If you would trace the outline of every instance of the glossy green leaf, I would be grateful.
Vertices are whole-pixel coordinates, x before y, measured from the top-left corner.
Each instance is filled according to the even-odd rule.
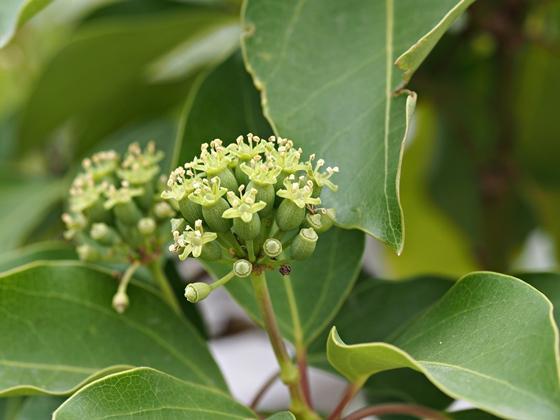
[[[0,273],[22,265],[41,260],[68,260],[77,259],[77,255],[74,246],[68,243],[60,241],[51,241],[47,242],[42,242],[34,244],[8,252],[0,254]]]
[[[407,367],[423,373],[435,385],[449,395],[466,401],[479,408],[500,416],[519,418],[557,419],[560,415],[560,383],[558,365],[558,331],[553,320],[552,305],[540,292],[514,277],[487,272],[469,274],[457,282],[438,303],[400,332],[388,343],[378,342],[350,345],[344,344],[334,327],[327,345],[328,360],[351,381],[362,382],[372,375],[386,370]]]
[[[406,246],[401,255],[397,255],[389,248],[383,249],[387,263],[385,276],[400,279],[427,273],[451,276],[455,278],[478,268],[464,234],[431,199],[426,183],[433,168],[432,157],[437,151],[436,145],[437,119],[436,109],[425,102],[415,112],[415,130],[404,155],[405,162],[401,178],[400,191],[403,210],[407,217]]]
[[[518,276],[520,278],[542,292],[551,302],[553,304],[556,323],[560,326],[560,274],[556,273],[526,273]]]
[[[139,418],[164,420],[187,419],[240,419],[257,418],[252,411],[236,402],[223,392],[197,384],[186,382],[164,373],[148,368],[137,368],[105,377],[88,385],[75,394],[57,409],[53,416],[53,420],[72,420],[85,417],[89,420]]]
[[[40,77],[24,110],[20,128],[20,148],[40,145],[63,128],[63,134],[70,138],[79,153],[83,153],[103,136],[128,123],[159,115],[180,103],[188,93],[199,71],[222,57],[224,51],[215,51],[176,78],[156,79],[152,66],[179,48],[202,49],[201,44],[227,28],[237,25],[238,17],[218,9],[202,7],[198,8],[186,7],[151,13],[116,16],[84,23],[47,65]]]
[[[226,389],[223,379],[206,346],[191,324],[176,315],[157,294],[139,284],[129,286],[130,308],[121,316],[110,307],[117,284],[111,272],[86,266],[76,262],[44,262],[26,266],[0,275],[0,298],[1,304],[0,331],[0,394],[7,395],[43,393],[62,395],[70,393],[87,382],[128,366],[148,366],[171,372],[179,378],[206,385]]]
[[[308,344],[324,329],[335,315],[353,287],[359,271],[364,245],[364,235],[357,231],[347,231],[336,228],[320,236],[315,253],[310,259],[292,264],[291,281],[302,326],[304,342]],[[268,286],[281,332],[288,340],[293,340],[293,323],[288,304],[286,283],[278,272],[267,272]],[[260,310],[254,295],[250,279],[235,278],[227,284],[228,291],[253,319],[260,323]],[[212,270],[215,275],[222,275],[230,271],[231,267],[213,265]]]
[[[299,145],[326,159],[328,164],[341,167],[336,182],[342,186],[336,194],[326,193],[324,198],[328,206],[336,207],[339,220],[345,227],[356,227],[386,242],[399,252],[403,248],[404,232],[398,190],[402,146],[415,104],[415,94],[399,90],[448,27],[474,0],[431,0],[420,3],[414,0],[398,1],[391,0],[366,2],[329,0],[295,1],[254,0],[247,2],[244,15],[245,35],[243,39],[246,62],[257,87],[261,89],[264,112],[278,135],[291,137]]]
[[[18,27],[24,24],[28,20],[53,1],[51,0],[3,0],[0,3],[0,48],[6,45],[15,33]]]
[[[265,138],[273,132],[262,114],[258,93],[254,87],[249,76],[244,68],[240,54],[236,53],[201,79],[199,89],[194,89],[185,107],[175,151],[175,164],[178,165],[191,160],[200,153],[200,145],[219,137],[226,143],[232,142],[240,135],[244,135],[250,132]]]
[[[66,190],[66,182],[59,180],[47,180],[23,181],[7,180],[0,185],[0,252],[8,251],[22,244],[26,238],[48,212],[53,205],[62,198]]]
[[[339,330],[344,332],[345,339],[350,342],[390,341],[393,336],[420,315],[440,298],[454,284],[449,280],[443,278],[423,276],[408,280],[390,281],[362,277],[330,325],[336,325]],[[436,388],[420,373],[407,369],[394,369],[374,375],[364,385],[365,395],[371,403],[383,403],[389,401],[399,401],[419,404],[443,410],[452,400]],[[308,352],[308,361],[314,365],[326,369],[328,365],[325,350],[328,337],[328,330],[313,342]]]

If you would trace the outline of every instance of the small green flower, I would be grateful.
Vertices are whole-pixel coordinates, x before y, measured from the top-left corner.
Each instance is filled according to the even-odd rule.
[[[94,181],[99,181],[113,174],[118,167],[119,163],[119,155],[114,151],[102,151],[95,154],[91,158],[87,158],[82,161],[82,166],[87,174],[91,175]]]
[[[253,183],[260,185],[274,185],[277,181],[278,176],[282,170],[281,167],[277,166],[273,160],[262,161],[261,155],[257,155],[251,160],[249,164],[245,163],[241,163],[240,168],[249,178]]]
[[[134,185],[144,184],[150,181],[161,172],[158,164],[163,158],[163,152],[157,151],[154,142],[149,142],[144,151],[143,152],[138,143],[134,143],[129,146],[127,154],[122,163],[121,168],[117,172],[120,178]]]
[[[93,175],[90,173],[82,173],[75,178],[70,189],[69,205],[71,212],[82,212],[92,207],[100,201],[103,193],[107,187],[106,183],[96,184]]]
[[[139,188],[130,188],[129,182],[123,181],[120,188],[116,188],[114,185],[110,185],[106,188],[105,193],[107,200],[104,204],[105,209],[110,209],[119,204],[126,204],[132,202],[134,197],[139,196],[143,194],[143,189]]]
[[[302,163],[300,163],[300,159],[303,152],[301,148],[295,149],[293,146],[293,141],[283,138],[276,139],[277,147],[274,146],[274,137],[271,137],[272,142],[267,144],[267,160],[272,160],[281,170],[283,172],[291,174],[301,170],[305,170],[306,166]]]
[[[186,170],[182,167],[178,167],[171,173],[167,182],[167,189],[162,192],[161,196],[163,199],[180,201],[187,197],[196,189],[195,185],[198,185],[201,181],[201,179],[195,176],[192,170]]]
[[[303,208],[307,205],[317,205],[321,203],[321,199],[312,197],[313,191],[313,182],[309,180],[305,181],[305,177],[300,177],[299,181],[296,181],[294,174],[284,180],[284,185],[285,189],[282,189],[277,192],[277,195],[283,198],[290,200],[300,208]]]
[[[334,174],[339,172],[339,168],[337,166],[333,167],[327,167],[325,172],[320,172],[320,169],[324,166],[325,162],[323,159],[318,159],[314,168],[312,163],[315,158],[313,153],[306,165],[306,171],[307,175],[317,186],[321,188],[325,186],[334,192],[338,191],[338,186],[333,183],[330,179]]]
[[[204,207],[212,206],[227,192],[227,188],[221,187],[221,180],[217,176],[209,180],[205,178],[192,183],[195,188],[193,192],[189,194],[188,198],[192,201]]]
[[[209,143],[211,144],[206,143],[202,144],[200,158],[195,158],[189,166],[196,170],[204,172],[210,177],[218,174],[227,168],[232,161],[233,160],[228,149],[223,147],[223,143],[220,139],[216,139]]]
[[[263,209],[267,204],[263,201],[255,202],[257,190],[253,188],[243,193],[244,186],[239,188],[240,193],[240,197],[238,197],[231,191],[227,191],[227,198],[232,207],[226,210],[221,216],[225,218],[240,218],[243,222],[248,223],[253,219],[253,215]]]
[[[200,219],[195,222],[195,229],[188,225],[183,233],[179,233],[179,231],[174,231],[173,235],[175,243],[170,246],[169,251],[179,253],[179,260],[185,260],[190,255],[196,258],[200,257],[204,246],[205,245],[217,239],[217,234],[213,232],[203,232],[202,221]]]
[[[62,219],[67,229],[64,233],[64,237],[67,239],[72,239],[79,233],[84,230],[87,226],[87,220],[83,214],[79,213],[69,214],[71,213],[65,213],[62,215]]]
[[[247,136],[247,143],[245,143],[243,136],[239,136],[236,140],[236,143],[231,144],[227,147],[231,154],[237,158],[242,161],[248,161],[252,159],[256,156],[261,154],[265,152],[266,142],[259,137],[249,133]]]

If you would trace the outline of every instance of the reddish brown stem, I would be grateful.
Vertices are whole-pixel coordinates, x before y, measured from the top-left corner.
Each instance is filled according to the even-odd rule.
[[[369,416],[378,416],[392,414],[409,415],[424,419],[437,420],[447,420],[450,418],[438,411],[422,406],[410,404],[382,404],[363,408],[356,411],[345,417],[344,420],[359,420]]]
[[[310,407],[313,407],[310,388],[309,378],[308,371],[307,358],[305,349],[300,349],[297,352],[297,361],[300,378],[300,381],[304,395],[304,397]]]
[[[267,392],[269,390],[279,377],[280,372],[276,372],[268,378],[263,384],[260,388],[250,404],[250,408],[254,410],[255,410],[262,399]]]
[[[342,395],[340,401],[328,418],[328,420],[339,420],[343,412],[346,407],[351,401],[359,390],[360,390],[362,383],[353,383],[348,385],[348,386]]]

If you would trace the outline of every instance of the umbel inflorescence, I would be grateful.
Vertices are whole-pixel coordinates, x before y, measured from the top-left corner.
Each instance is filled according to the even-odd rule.
[[[160,197],[165,185],[165,177],[161,177],[159,163],[163,158],[163,153],[156,150],[154,143],[149,143],[144,150],[136,143],[130,145],[127,152],[122,158],[114,151],[99,152],[82,162],[83,171],[77,175],[71,186],[69,200],[69,211],[61,216],[66,226],[65,238],[75,240],[80,259],[92,262],[126,263],[138,265],[151,263],[160,256],[162,248],[169,238],[168,222],[175,214],[175,210]],[[121,312],[128,304],[125,291],[128,278],[121,285],[119,292],[115,295],[114,306]]]
[[[272,136],[266,140],[248,133],[247,137],[239,136],[235,142],[225,147],[220,139],[202,145],[200,155],[172,172],[167,182],[167,188],[161,195],[178,210],[181,217],[173,219],[171,223],[174,242],[169,248],[183,260],[190,256],[208,261],[217,261],[232,264],[232,271],[226,276],[213,284],[195,283],[188,285],[185,294],[190,301],[195,302],[204,298],[215,288],[224,284],[235,276],[247,277],[254,271],[278,269],[285,274],[290,270],[290,261],[308,259],[314,252],[319,235],[333,226],[335,214],[334,209],[320,208],[321,200],[319,196],[324,186],[336,192],[337,188],[330,179],[339,169],[329,167],[323,169],[325,162],[312,155],[306,161],[302,161],[302,150],[295,147],[291,140]]]

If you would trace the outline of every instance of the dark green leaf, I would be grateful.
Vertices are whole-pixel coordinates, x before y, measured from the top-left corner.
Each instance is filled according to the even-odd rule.
[[[166,420],[185,419],[240,419],[257,418],[252,411],[236,402],[224,393],[215,389],[183,381],[167,374],[146,368],[137,368],[105,377],[88,385],[68,399],[53,415],[53,420],[73,420],[79,418],[85,418],[89,420],[138,418]]]
[[[308,153],[316,153],[341,169],[337,182],[342,186],[336,194],[326,193],[324,199],[327,205],[336,208],[339,220],[344,226],[358,228],[386,242],[400,252],[403,246],[403,224],[398,192],[398,184],[402,146],[415,102],[415,95],[407,92],[395,93],[405,80],[409,78],[448,27],[474,0],[444,0],[414,1],[350,1],[326,0],[277,2],[273,0],[259,0],[246,2],[244,47],[247,66],[253,75],[256,86],[261,89],[264,110],[277,134],[290,137]],[[403,72],[394,68],[395,61]]]
[[[273,133],[262,114],[259,101],[259,97],[243,65],[240,54],[234,54],[226,61],[209,73],[201,83],[199,88],[192,91],[192,96],[187,103],[181,125],[181,132],[177,139],[175,163],[178,165],[191,160],[200,153],[200,145],[216,138],[221,138],[227,143],[234,141],[237,136],[251,132],[264,138]]]
[[[22,244],[26,237],[37,225],[57,201],[61,200],[66,190],[66,182],[62,180],[46,180],[32,181],[17,181],[7,180],[0,185],[0,252],[8,251]]]
[[[68,243],[59,241],[51,241],[38,243],[14,250],[6,253],[0,254],[0,273],[22,265],[33,262],[43,260],[64,260],[77,259],[77,255],[74,246]]]
[[[22,147],[41,145],[49,135],[64,126],[65,134],[69,136],[80,155],[103,136],[129,122],[160,114],[183,100],[199,71],[218,60],[230,48],[229,44],[219,51],[211,44],[213,54],[204,55],[204,45],[224,29],[236,27],[237,17],[219,10],[187,7],[185,10],[109,18],[91,22],[81,27],[68,43],[55,55],[42,74],[25,108],[21,124],[20,137]],[[152,67],[172,53],[181,52],[189,46],[192,55],[202,48],[192,59],[194,65],[178,77],[160,79]]]
[[[110,272],[86,266],[76,262],[34,263],[0,276],[0,309],[3,314],[0,318],[0,364],[2,368],[0,379],[0,394],[7,395],[40,393],[61,395],[70,393],[92,379],[120,370],[127,366],[149,366],[173,373],[177,377],[198,383],[225,389],[223,379],[206,346],[191,324],[175,315],[159,296],[139,284],[129,286],[130,308],[122,315],[117,314],[110,305],[117,286],[115,279]]]
[[[334,327],[329,338],[327,350],[329,361],[352,382],[361,382],[376,373],[395,368],[407,367],[420,371],[445,393],[496,415],[519,418],[558,419],[560,415],[560,385],[558,365],[558,332],[552,316],[552,305],[540,292],[514,277],[487,272],[469,274],[457,282],[441,300],[387,343],[373,342],[355,345],[344,345]]]
[[[339,330],[344,332],[346,341],[355,342],[390,341],[391,337],[415,319],[434,303],[454,284],[450,280],[434,277],[419,277],[414,279],[399,281],[388,281],[365,278],[360,280],[331,324],[336,325]],[[365,385],[365,393],[370,403],[381,403],[389,401],[400,401],[420,404],[438,409],[445,408],[452,400],[436,388],[420,373],[407,369],[396,369],[377,374],[370,378]],[[308,358],[311,363],[323,368],[328,368],[325,351],[328,334],[326,330],[313,344],[309,350]]]

